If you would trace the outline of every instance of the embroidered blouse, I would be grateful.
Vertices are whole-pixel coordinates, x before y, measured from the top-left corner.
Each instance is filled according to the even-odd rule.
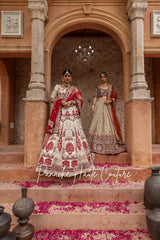
[[[100,98],[101,97],[106,96],[106,99],[111,100],[112,100],[113,105],[115,106],[115,104],[117,99],[117,95],[118,95],[111,84],[109,84],[108,87],[108,89],[103,89],[99,86],[96,88],[94,97]]]
[[[55,85],[55,86],[51,94],[51,98],[56,99],[64,98],[67,91],[67,89],[63,87],[59,84]]]
[[[108,89],[102,89],[100,86],[96,87],[95,93],[94,96],[95,97],[99,98],[104,96],[108,97],[109,92],[111,85],[109,85]]]

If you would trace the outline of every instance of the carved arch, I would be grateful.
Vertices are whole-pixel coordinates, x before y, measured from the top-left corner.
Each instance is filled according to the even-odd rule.
[[[74,10],[71,10],[57,17],[52,19],[45,27],[45,51],[49,52],[53,52],[52,51],[57,41],[63,36],[69,32],[72,31],[84,28],[89,28],[94,29],[105,32],[113,37],[115,40],[119,45],[123,54],[124,54],[130,51],[130,35],[129,24],[126,18],[123,17],[110,12],[98,9],[97,9],[93,7],[91,12],[89,15],[85,15],[82,7]]]

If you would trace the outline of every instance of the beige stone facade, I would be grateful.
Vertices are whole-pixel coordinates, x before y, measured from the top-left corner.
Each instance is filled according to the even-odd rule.
[[[82,121],[86,133],[91,120],[90,116],[85,120],[90,108],[95,86],[98,82],[99,73],[102,71],[107,71],[111,81],[119,95],[117,107],[117,111],[120,121],[124,139],[130,158],[132,165],[147,166],[152,164],[152,142],[160,143],[159,117],[159,80],[158,80],[160,65],[159,56],[160,58],[160,38],[151,36],[151,12],[160,10],[160,1],[124,0],[98,0],[94,1],[90,0],[86,1],[80,0],[76,1],[58,0],[2,0],[0,3],[0,12],[9,11],[13,12],[20,11],[23,13],[23,20],[17,24],[23,24],[23,37],[10,37],[4,36],[1,31],[0,40],[0,59],[1,103],[1,121],[0,144],[5,145],[15,143],[25,143],[25,166],[36,166],[47,122],[49,107],[48,101],[53,85],[61,81],[61,74],[64,68],[70,68],[73,73],[74,84],[81,90],[84,101],[84,105],[82,115]],[[86,42],[90,43],[94,46],[95,52],[93,59],[88,63],[83,63],[79,62],[75,59],[74,50],[83,40],[84,34],[82,34],[86,28]],[[153,102],[153,96],[156,100]]]

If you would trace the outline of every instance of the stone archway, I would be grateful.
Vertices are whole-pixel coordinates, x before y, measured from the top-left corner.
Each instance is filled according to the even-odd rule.
[[[45,91],[48,99],[51,91],[51,57],[52,51],[57,41],[63,36],[71,31],[86,28],[98,30],[109,34],[117,42],[121,49],[123,56],[123,65],[124,79],[123,83],[124,93],[124,101],[127,101],[128,97],[129,82],[130,76],[130,34],[129,25],[126,16],[123,17],[110,12],[91,7],[90,11],[86,11],[85,4],[81,7],[74,10],[70,10],[63,14],[50,20],[47,24],[43,30],[43,25],[45,20],[46,12],[46,0],[42,1],[40,5],[32,0],[29,0],[29,8],[31,11],[32,25],[32,49],[31,78],[27,95],[25,107],[25,162],[25,166],[35,166],[36,164],[35,159],[38,159],[41,143],[44,135],[47,116],[47,110],[48,108],[45,101]],[[35,122],[35,116],[39,115],[40,108],[43,113],[43,119],[39,119]],[[35,135],[38,136],[34,144],[32,140],[34,139]],[[34,116],[28,115],[28,112],[34,112]],[[42,128],[37,133],[37,125]],[[30,126],[30,122],[34,122],[34,126]],[[39,32],[39,25],[42,33]],[[33,48],[36,43],[36,49]],[[38,110],[35,109],[38,104]],[[44,36],[42,35],[43,31],[44,29]],[[44,53],[44,59],[42,58]],[[45,81],[45,87],[43,86]]]
[[[66,34],[72,31],[86,28],[90,29],[94,29],[108,34],[115,40],[120,47],[123,55],[124,67],[124,101],[128,100],[129,79],[130,77],[130,33],[129,24],[126,18],[124,18],[113,13],[94,8],[86,15],[82,7],[74,10],[69,11],[56,18],[52,20],[46,25],[44,38],[45,40],[44,46],[45,54],[45,73],[46,93],[49,98],[51,87],[51,67],[50,65],[51,61],[51,57],[52,51],[54,47],[58,40]]]
[[[93,8],[91,12],[86,15],[82,8],[77,8],[79,9],[71,10],[62,15],[55,18],[48,23],[45,28],[45,46],[44,46],[46,51],[52,51],[53,48],[55,44],[58,40],[60,38],[68,32],[80,29],[87,28],[95,29],[100,31],[105,32],[112,36],[117,42],[120,46],[123,53],[129,52],[130,48],[130,33],[129,24],[126,18],[122,18],[122,17],[110,12],[104,11],[99,9]]]
[[[129,24],[126,17],[124,18],[113,13],[94,8],[91,10],[90,14],[86,15],[82,7],[74,10],[69,11],[62,15],[52,20],[46,25],[44,34],[45,43],[44,41],[45,59],[44,66],[45,70],[45,74],[46,92],[48,100],[50,95],[51,89],[51,57],[53,49],[56,43],[66,34],[75,30],[86,29],[91,29],[100,31],[106,33],[112,37],[119,46],[121,50],[123,58],[123,93],[124,103],[128,101],[129,90],[130,72],[130,61],[131,63],[130,54],[130,47],[131,49],[130,42],[131,44],[130,37],[130,31]],[[127,137],[126,124],[124,127],[125,137],[125,142]],[[124,105],[124,113],[125,111],[125,104]],[[125,118],[123,122],[126,122]],[[126,117],[124,114],[124,118]]]
[[[92,4],[82,4],[81,7],[67,11],[60,15],[49,20],[44,29],[44,22],[46,18],[47,8],[47,1],[43,0],[39,1],[29,0],[29,7],[31,11],[32,21],[32,67],[31,78],[28,91],[27,92],[26,104],[25,125],[28,129],[25,135],[26,139],[25,150],[25,159],[27,159],[26,166],[37,165],[32,159],[37,159],[39,152],[45,129],[44,129],[46,118],[44,116],[41,122],[38,118],[35,123],[33,115],[30,119],[27,115],[28,111],[32,112],[34,109],[34,114],[38,116],[40,107],[43,112],[47,115],[46,95],[49,97],[51,89],[51,57],[52,51],[57,41],[68,32],[75,30],[87,28],[95,29],[107,33],[114,38],[121,48],[123,56],[123,70],[124,76],[123,80],[125,111],[125,121],[126,143],[129,154],[133,165],[143,166],[150,165],[152,160],[151,125],[151,101],[150,96],[145,79],[144,70],[143,22],[145,13],[147,6],[147,0],[140,0],[139,2],[132,0],[128,0],[127,13],[131,21],[131,29],[132,39],[130,35],[130,27],[126,15],[118,15],[115,13],[109,11],[102,10],[92,6]],[[39,144],[33,143],[29,140],[34,139],[35,134],[39,136],[37,140]],[[37,128],[37,124],[44,130],[38,135]],[[34,121],[34,126],[29,125],[32,120]],[[35,110],[38,101],[39,109]],[[144,119],[143,112],[147,113],[146,114]],[[26,157],[29,152],[30,157]],[[139,36],[139,30],[141,34]]]

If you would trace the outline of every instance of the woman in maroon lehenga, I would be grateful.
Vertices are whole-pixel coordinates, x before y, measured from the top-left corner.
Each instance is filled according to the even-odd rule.
[[[91,153],[85,136],[83,130],[81,123],[80,115],[82,104],[82,99],[80,91],[75,87],[71,85],[71,73],[68,69],[63,72],[63,83],[55,86],[51,95],[51,100],[54,104],[48,123],[45,136],[44,141],[40,155],[40,157],[36,171],[44,174],[47,176],[68,177],[76,176],[76,175],[91,171],[93,166],[93,161]]]
[[[116,115],[115,109],[115,105],[117,98],[117,94],[114,89],[113,86],[107,83],[107,73],[103,71],[100,75],[101,81],[101,85],[99,85],[96,89],[92,107],[93,118],[91,124],[88,135],[88,140],[90,147],[91,151],[96,153],[103,154],[117,154],[126,150],[122,139],[121,131],[118,119]]]

